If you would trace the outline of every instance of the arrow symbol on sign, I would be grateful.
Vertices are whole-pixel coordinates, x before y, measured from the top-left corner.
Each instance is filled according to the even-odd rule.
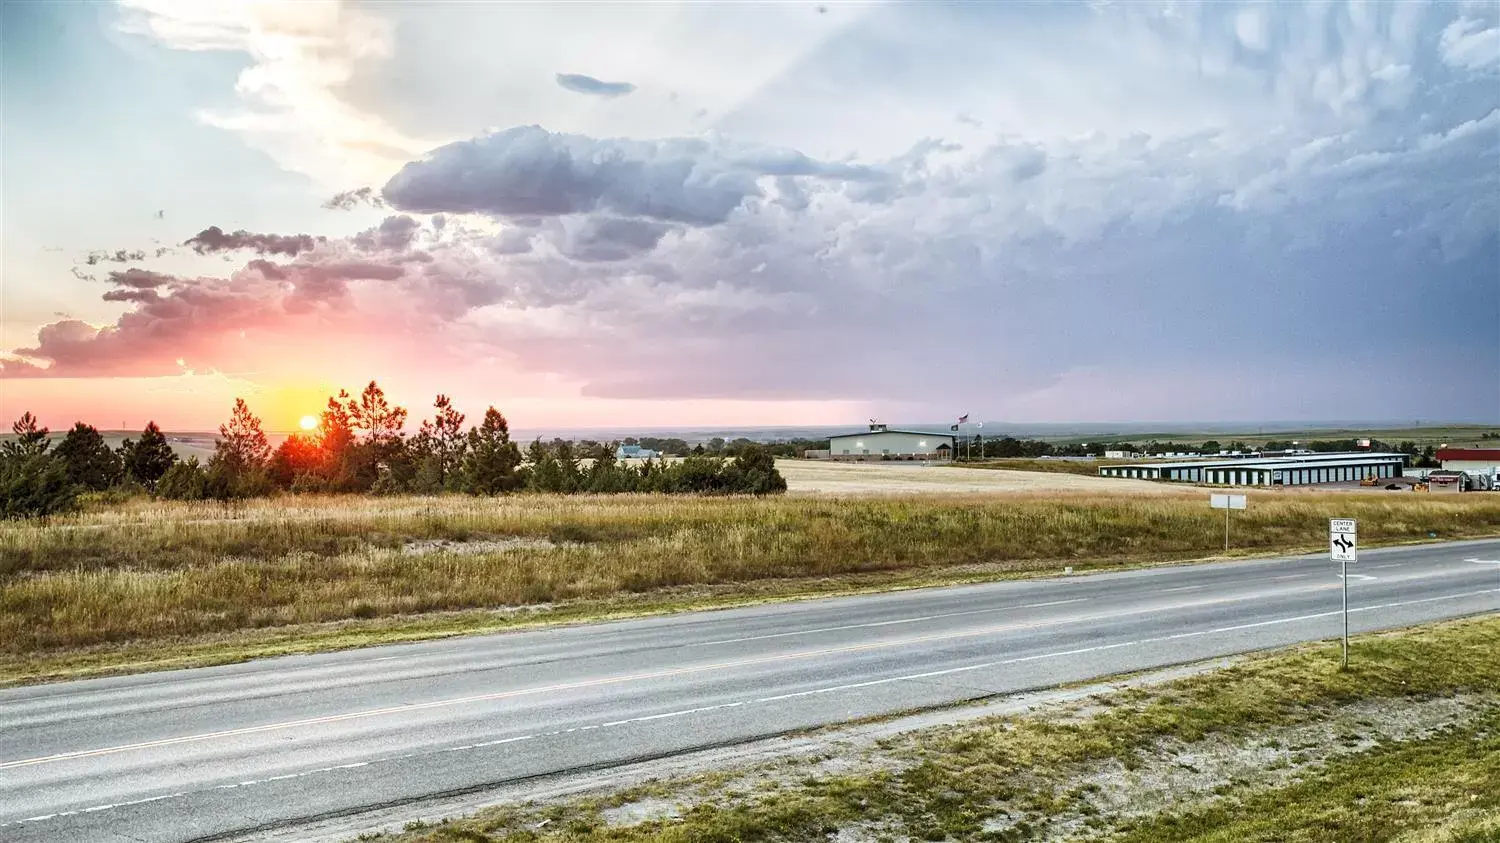
[[[1333,540],[1332,545],[1346,552],[1355,545],[1351,542],[1349,542],[1347,536],[1344,534],[1338,534],[1336,538]]]

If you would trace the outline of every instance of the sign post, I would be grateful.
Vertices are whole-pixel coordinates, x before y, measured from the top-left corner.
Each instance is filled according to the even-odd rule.
[[[1342,669],[1348,669],[1348,566],[1349,562],[1357,562],[1357,519],[1330,519],[1329,526],[1330,551],[1332,560],[1341,563],[1343,632],[1342,637]]]
[[[1224,548],[1226,555],[1229,549],[1229,540],[1230,510],[1236,509],[1243,510],[1247,508],[1246,496],[1242,494],[1211,494],[1210,504],[1212,508],[1225,509],[1225,541]]]

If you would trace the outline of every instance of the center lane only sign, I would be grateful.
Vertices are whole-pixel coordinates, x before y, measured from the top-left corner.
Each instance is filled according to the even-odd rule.
[[[1357,521],[1353,519],[1330,519],[1329,535],[1331,559],[1334,561],[1353,562],[1357,561]]]

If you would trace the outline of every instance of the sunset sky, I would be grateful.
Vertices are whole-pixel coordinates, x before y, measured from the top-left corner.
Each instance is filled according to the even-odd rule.
[[[290,429],[334,390],[377,379],[418,418],[439,391],[472,415],[495,403],[519,426],[858,424],[868,417],[946,421],[959,412],[1004,421],[1500,420],[1500,7],[1493,2],[1332,4],[731,4],[241,3],[132,1],[3,4],[3,308],[0,312],[0,414],[35,410],[45,423],[213,428],[241,395],[276,429]]]

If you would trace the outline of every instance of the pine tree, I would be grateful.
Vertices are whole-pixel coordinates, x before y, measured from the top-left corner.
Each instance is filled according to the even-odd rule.
[[[533,491],[554,493],[563,491],[563,482],[557,461],[551,449],[538,438],[528,446],[526,458],[529,465],[528,488]]]
[[[510,439],[507,420],[497,409],[489,406],[480,425],[470,430],[467,439],[467,448],[463,458],[463,486],[467,491],[477,494],[495,494],[515,490],[519,485],[517,471],[521,458],[519,447]]]
[[[236,398],[230,421],[218,429],[220,437],[216,443],[211,465],[216,464],[226,471],[241,474],[253,473],[265,469],[271,457],[271,451],[259,417],[255,416],[242,398]]]
[[[448,396],[439,394],[434,402],[435,414],[431,421],[424,420],[417,435],[413,438],[411,450],[418,463],[416,488],[421,491],[455,491],[463,485],[462,469],[468,442],[462,427],[466,415],[454,409]]]
[[[97,429],[82,422],[78,422],[68,432],[53,453],[63,464],[70,482],[89,490],[97,491],[107,489],[119,481],[123,473],[123,465],[119,455],[110,449]]]
[[[229,423],[220,426],[214,454],[208,463],[206,481],[208,496],[225,501],[257,496],[270,492],[270,482],[267,472],[271,451],[259,418],[252,413],[243,399],[237,397]]]
[[[351,478],[357,488],[368,489],[381,477],[384,492],[397,492],[409,487],[415,471],[402,429],[408,416],[405,408],[390,404],[378,384],[372,380],[357,399],[348,399],[345,408],[349,425],[363,434],[352,454]]]
[[[349,399],[347,403],[348,418],[353,428],[363,431],[367,442],[383,444],[398,438],[407,418],[406,409],[389,403],[381,388],[372,380],[363,391],[358,400]]]
[[[39,427],[36,418],[31,412],[27,411],[11,426],[16,438],[5,442],[0,447],[0,454],[9,459],[19,460],[45,454],[51,443],[48,437],[49,429],[45,427]]]
[[[149,421],[139,440],[126,439],[119,450],[125,472],[129,478],[150,490],[154,490],[157,482],[178,458],[155,421]]]

